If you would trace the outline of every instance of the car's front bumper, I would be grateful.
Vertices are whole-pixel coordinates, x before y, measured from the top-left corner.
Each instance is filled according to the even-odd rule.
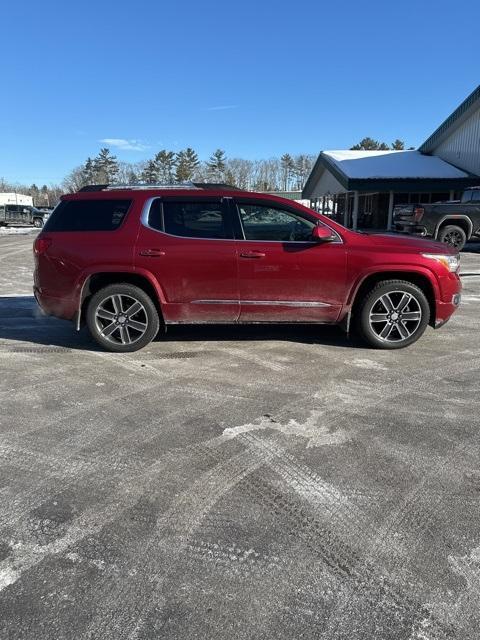
[[[462,284],[458,273],[449,273],[439,278],[440,298],[436,299],[435,304],[435,316],[434,327],[438,328],[447,322],[457,309],[461,302],[461,294]]]

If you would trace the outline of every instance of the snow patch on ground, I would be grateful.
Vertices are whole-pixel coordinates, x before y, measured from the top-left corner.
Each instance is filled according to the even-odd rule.
[[[287,435],[292,435],[308,439],[307,448],[320,446],[340,444],[350,439],[347,432],[342,429],[332,430],[321,424],[321,420],[323,412],[319,410],[314,410],[304,422],[300,422],[294,419],[291,419],[284,423],[278,421],[268,414],[263,416],[258,421],[224,429],[223,436],[230,439],[249,432],[256,431],[260,431],[268,429],[275,430]]]
[[[24,235],[32,233],[38,230],[33,226],[31,227],[0,227],[0,235]]]
[[[1,591],[8,586],[16,582],[20,575],[18,572],[9,567],[5,567],[7,568],[0,570],[0,591]]]

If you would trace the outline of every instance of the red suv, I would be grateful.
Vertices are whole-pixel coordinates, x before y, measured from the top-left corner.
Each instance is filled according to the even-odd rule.
[[[392,349],[409,346],[421,336],[428,324],[437,328],[447,321],[460,302],[459,256],[455,250],[443,244],[411,237],[353,232],[303,206],[271,195],[247,192],[220,185],[194,185],[170,187],[160,186],[93,186],[63,197],[35,242],[34,294],[45,313],[75,321],[78,330],[85,321],[94,339],[107,350],[119,352],[135,351],[147,345],[157,334],[161,325],[205,323],[298,323],[341,324],[347,331],[353,325],[371,346]]]

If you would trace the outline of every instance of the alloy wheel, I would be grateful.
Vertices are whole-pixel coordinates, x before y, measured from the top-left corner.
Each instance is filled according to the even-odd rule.
[[[126,345],[130,345],[136,342],[142,338],[147,330],[148,326],[148,319],[146,310],[142,303],[132,296],[121,294],[115,294],[107,297],[100,302],[95,311],[95,322],[98,332],[107,340],[115,344]]]
[[[374,302],[370,310],[369,317],[370,328],[379,339],[386,342],[394,342],[399,343],[408,339],[413,335],[420,325],[422,318],[422,308],[420,303],[414,295],[405,291],[398,290],[383,294]]]
[[[463,247],[463,239],[462,234],[456,230],[452,230],[444,235],[443,242],[455,248]]]

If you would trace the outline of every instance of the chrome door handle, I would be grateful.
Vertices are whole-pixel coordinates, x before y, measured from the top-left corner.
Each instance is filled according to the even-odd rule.
[[[245,252],[241,252],[239,257],[246,258],[252,258],[256,259],[265,257],[265,253],[257,251],[249,251]]]
[[[165,251],[158,249],[147,249],[139,251],[139,255],[147,257],[158,257],[163,256],[165,255]]]

